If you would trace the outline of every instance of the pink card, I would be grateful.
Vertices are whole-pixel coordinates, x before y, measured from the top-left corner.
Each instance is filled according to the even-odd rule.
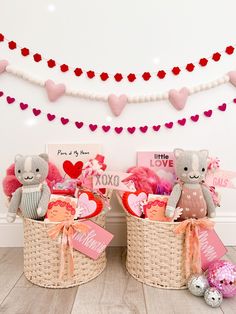
[[[218,236],[214,229],[210,229],[212,230],[201,230],[199,233],[199,238],[201,249],[201,255],[202,269],[205,271],[208,267],[210,263],[214,261],[219,259],[226,254],[227,250]]]
[[[83,224],[85,224],[91,229],[85,234],[79,232],[74,234],[73,238],[72,239],[72,244],[74,248],[82,253],[95,260],[99,257],[108,245],[112,239],[113,235],[95,223],[89,220],[85,221],[83,221]]]

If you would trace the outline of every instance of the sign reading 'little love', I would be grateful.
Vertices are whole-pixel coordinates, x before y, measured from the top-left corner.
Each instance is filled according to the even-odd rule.
[[[84,254],[95,260],[101,255],[112,239],[113,235],[95,223],[89,220],[85,221],[82,223],[89,227],[89,231],[86,233],[75,233],[72,239],[72,244],[74,248],[75,249]]]

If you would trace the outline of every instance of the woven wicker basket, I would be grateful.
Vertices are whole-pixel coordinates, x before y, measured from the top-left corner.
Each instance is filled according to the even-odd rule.
[[[24,273],[27,279],[33,283],[40,286],[50,288],[66,288],[71,287],[85,283],[97,277],[106,267],[106,256],[105,252],[96,260],[91,259],[88,257],[75,250],[74,251],[74,274],[71,278],[68,276],[67,269],[68,261],[66,256],[65,273],[61,281],[59,278],[60,259],[59,248],[59,244],[57,240],[52,240],[48,235],[47,231],[55,225],[55,223],[46,223],[29,219],[24,219]],[[103,227],[105,224],[105,215],[103,214],[91,219],[96,223]]]
[[[152,221],[148,219],[141,219],[127,214],[127,257],[126,266],[129,273],[137,280],[149,285],[165,289],[181,289],[186,288],[185,286],[186,282],[184,270],[184,235],[175,235],[173,230],[177,225],[179,223],[173,223]]]

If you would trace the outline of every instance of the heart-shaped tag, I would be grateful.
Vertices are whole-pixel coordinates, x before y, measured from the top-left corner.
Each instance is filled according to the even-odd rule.
[[[123,110],[127,103],[127,99],[128,100],[126,95],[120,95],[119,97],[113,94],[112,94],[108,96],[108,103],[112,112],[115,116],[119,116]]]
[[[63,162],[63,168],[66,174],[70,176],[69,177],[73,179],[77,179],[80,175],[82,171],[83,166],[83,162],[81,161],[79,161],[74,164],[71,161],[67,160]]]
[[[141,217],[143,213],[142,208],[142,203],[146,201],[147,201],[148,196],[145,192],[141,191],[137,191],[135,192],[126,192],[123,194],[122,201],[125,208],[129,213],[135,216],[140,217]]]
[[[189,90],[185,87],[184,87],[178,91],[174,89],[171,89],[169,92],[169,100],[171,104],[172,104],[174,108],[178,110],[182,110],[185,107],[187,99],[189,95]]]
[[[101,200],[98,198],[94,196],[92,192],[84,191],[78,195],[77,212],[78,218],[84,219],[85,218],[90,218],[96,216],[101,212],[103,208],[103,204]]]
[[[53,102],[57,100],[60,97],[65,94],[65,91],[66,89],[64,84],[55,84],[54,81],[50,80],[47,80],[45,83],[45,87],[48,95],[48,99]]]

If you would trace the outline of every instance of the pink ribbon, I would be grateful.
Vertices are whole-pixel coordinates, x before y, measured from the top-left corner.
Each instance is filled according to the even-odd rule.
[[[68,260],[68,264],[69,268],[68,272],[70,277],[72,277],[74,272],[74,268],[73,249],[72,240],[74,233],[78,232],[85,233],[89,230],[88,226],[80,222],[70,221],[64,221],[52,227],[48,232],[49,237],[54,240],[60,235],[62,235],[61,241],[60,254],[60,264],[59,279],[61,280],[64,274],[65,270],[65,258],[67,249],[67,247],[69,251]]]
[[[184,247],[185,255],[185,274],[187,279],[191,274],[202,274],[201,261],[201,251],[199,239],[199,229],[211,229],[214,227],[214,223],[207,218],[203,218],[201,219],[189,219],[182,222],[174,229],[175,234],[185,234],[185,249]]]

